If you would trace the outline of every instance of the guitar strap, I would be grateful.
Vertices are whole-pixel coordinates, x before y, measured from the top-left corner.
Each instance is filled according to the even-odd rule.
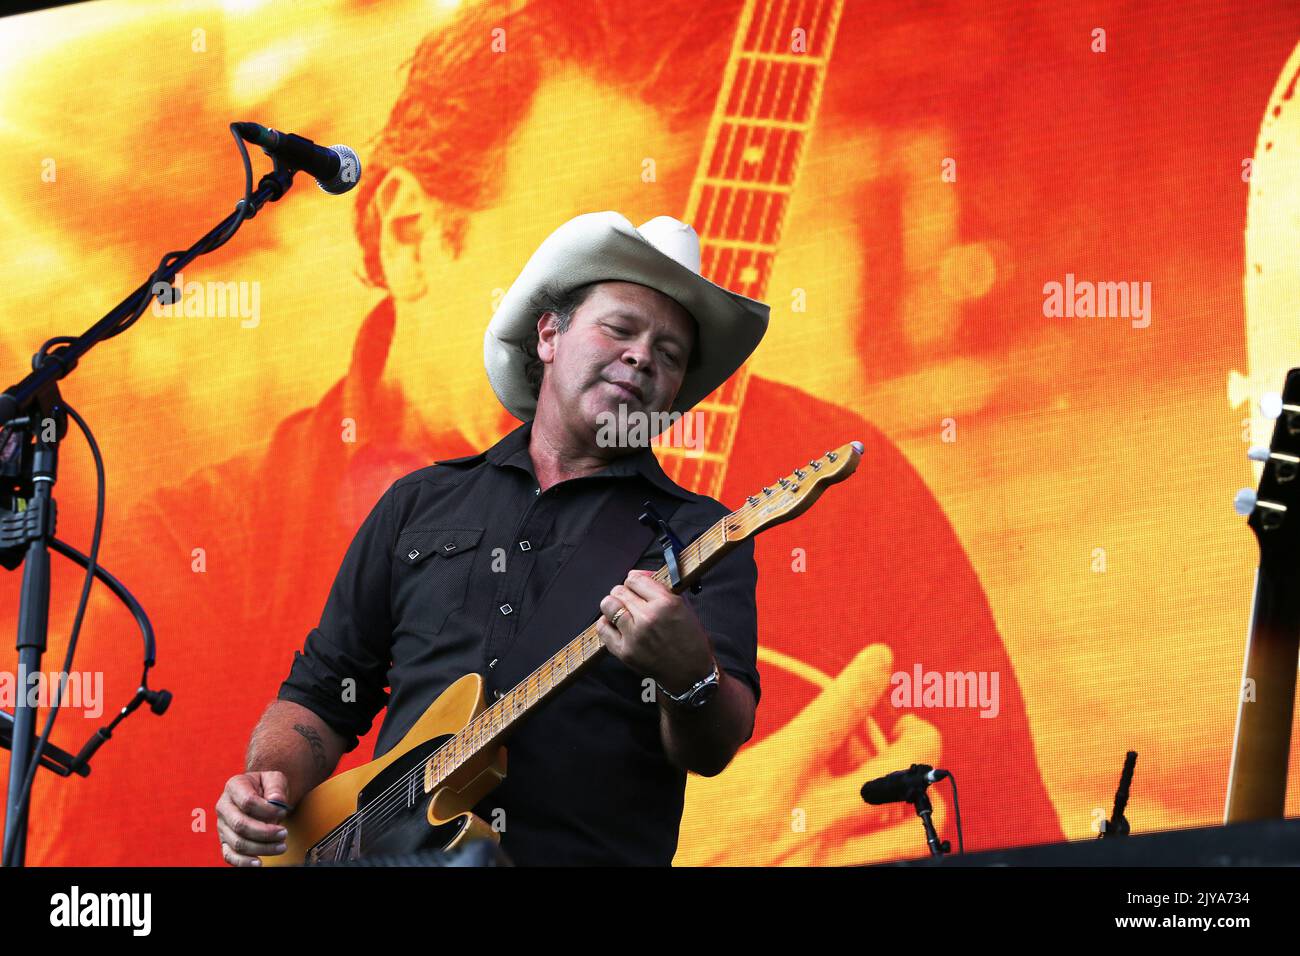
[[[599,603],[615,585],[623,583],[629,571],[657,536],[656,530],[637,521],[648,499],[667,521],[683,502],[644,481],[617,479],[585,536],[575,547],[516,635],[499,651],[497,666],[486,672],[485,684],[490,701],[494,691],[508,692],[588,626],[600,614]]]

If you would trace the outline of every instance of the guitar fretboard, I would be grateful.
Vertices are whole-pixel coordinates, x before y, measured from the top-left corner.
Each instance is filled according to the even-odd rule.
[[[827,68],[843,6],[843,0],[751,0],[744,6],[684,215],[701,237],[701,274],[723,287],[763,301],[806,144],[818,111]],[[654,447],[666,474],[683,487],[719,499],[747,384],[749,366],[744,366],[689,413],[700,415],[693,448],[684,446],[680,424],[662,435]]]

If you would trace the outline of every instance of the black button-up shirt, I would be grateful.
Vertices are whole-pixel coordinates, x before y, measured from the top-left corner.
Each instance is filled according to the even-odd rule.
[[[388,710],[377,741],[376,757],[395,746],[438,695],[466,672],[483,674],[488,693],[509,691],[501,680],[521,658],[544,660],[577,635],[532,627],[530,640],[547,646],[520,648],[513,643],[550,587],[567,587],[563,567],[585,535],[628,534],[628,530],[592,526],[617,482],[637,482],[679,501],[669,523],[686,544],[729,512],[716,500],[684,491],[667,477],[649,448],[627,454],[594,475],[563,481],[540,493],[528,449],[530,421],[484,452],[422,468],[393,483],[366,518],[343,559],[318,627],[311,631],[278,695],[308,707],[345,738],[351,751],[386,703]],[[507,777],[474,810],[501,830],[502,846],[518,864],[670,864],[676,849],[686,775],[666,758],[659,729],[659,705],[645,697],[646,680],[606,653],[516,727],[507,741]],[[756,569],[751,538],[704,575],[700,594],[684,593],[710,638],[719,666],[761,696],[757,668]],[[634,567],[657,570],[665,561],[653,539]],[[600,614],[592,605],[586,624]]]

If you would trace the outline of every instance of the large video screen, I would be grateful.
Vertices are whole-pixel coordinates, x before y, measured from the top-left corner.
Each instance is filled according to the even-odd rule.
[[[925,855],[924,830],[908,805],[868,806],[858,794],[864,781],[920,762],[952,771],[967,851],[1098,836],[1129,750],[1139,754],[1127,815],[1135,833],[1222,823],[1259,547],[1232,499],[1260,477],[1245,453],[1273,433],[1261,407],[1300,360],[1300,9],[1288,2],[1019,3],[834,0],[147,2],[104,0],[0,19],[0,384],[20,379],[47,338],[80,333],[149,276],[167,251],[189,247],[243,197],[244,171],[228,124],[245,120],[355,149],[364,171],[354,191],[329,197],[304,176],[222,248],[184,268],[173,306],[152,305],[129,331],[95,348],[60,389],[93,428],[108,469],[102,563],[142,601],[158,637],[152,684],[175,695],[166,715],[133,714],[96,755],[89,777],[36,777],[27,861],[44,865],[222,865],[213,807],[321,612],[349,542],[387,488],[417,468],[487,449],[519,424],[495,397],[484,369],[484,330],[505,293],[542,240],[577,214],[614,209],[635,224],[669,214],[698,230],[708,279],[772,305],[768,334],[740,371],[699,408],[704,428],[694,445],[655,447],[667,475],[733,509],[798,466],[854,440],[864,445],[859,469],[798,518],[756,536],[760,700],[753,734],[721,775],[688,777],[675,865],[850,865]],[[100,586],[93,590],[52,743],[73,752],[134,693],[142,668],[136,621]],[[95,514],[95,468],[77,431],[64,442],[58,485],[59,537],[86,551]],[[83,571],[55,557],[46,672],[61,668]],[[12,711],[21,571],[0,574],[0,652]],[[930,788],[940,835],[958,845],[952,791],[946,780]],[[339,770],[374,760],[382,713]],[[258,177],[271,161],[250,147]]]

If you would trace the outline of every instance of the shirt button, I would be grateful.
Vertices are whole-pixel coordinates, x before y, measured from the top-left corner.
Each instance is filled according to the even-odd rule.
[[[513,608],[508,603],[502,605],[499,609],[503,615],[508,615],[512,612]]]
[[[488,664],[489,669],[494,669],[499,659],[495,658]]]
[[[540,495],[540,487],[536,487],[534,492],[535,496]]]
[[[519,543],[520,550],[526,552],[531,549],[531,545],[528,540],[524,540]]]

